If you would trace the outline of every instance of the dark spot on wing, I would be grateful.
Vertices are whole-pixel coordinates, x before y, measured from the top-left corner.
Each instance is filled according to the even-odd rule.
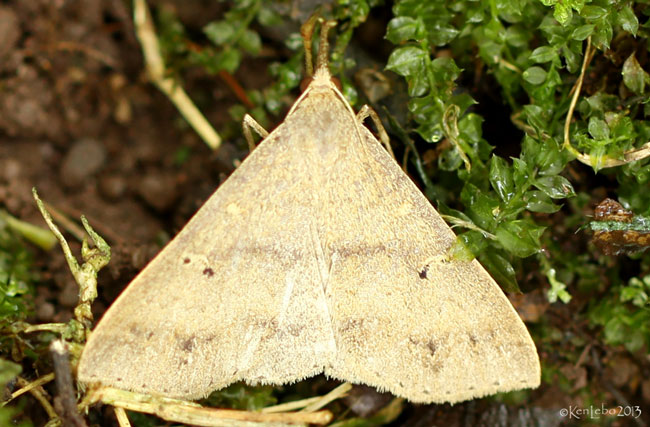
[[[419,272],[418,274],[421,279],[425,279],[427,278],[427,274],[429,267],[429,265],[425,265]]]
[[[210,268],[206,268],[203,270],[203,274],[209,277],[212,277],[214,274],[214,270]]]
[[[151,339],[153,337],[154,333],[155,332],[151,331],[147,333],[146,336],[147,339]]]
[[[191,352],[194,346],[193,339],[187,339],[183,341],[182,345],[182,349],[187,352]]]
[[[189,264],[191,262],[190,258],[184,258],[183,263],[185,264]]]
[[[412,353],[419,356],[422,366],[435,373],[439,372],[442,368],[445,362],[436,357],[436,353],[439,347],[434,342],[432,339],[426,341],[417,336],[409,336],[409,343],[412,347]]]
[[[428,348],[430,352],[432,357],[435,355],[437,348],[434,342],[433,341],[429,341],[427,345]]]

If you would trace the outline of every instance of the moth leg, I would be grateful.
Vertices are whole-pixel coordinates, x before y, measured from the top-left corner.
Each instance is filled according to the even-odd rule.
[[[365,104],[356,115],[357,120],[362,123],[366,118],[370,117],[377,129],[379,136],[380,140],[384,145],[391,156],[395,159],[395,156],[393,152],[390,144],[390,140],[380,119],[375,110],[371,107]]]
[[[244,135],[248,143],[250,151],[253,151],[256,145],[253,138],[252,134],[251,129],[253,130],[264,139],[269,135],[269,132],[267,131],[256,121],[250,115],[246,114],[243,119],[242,126]]]

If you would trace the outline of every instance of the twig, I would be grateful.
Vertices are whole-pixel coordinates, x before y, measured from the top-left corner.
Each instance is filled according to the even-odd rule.
[[[579,152],[571,146],[569,132],[572,118],[575,107],[579,98],[587,67],[593,56],[591,53],[591,37],[588,38],[580,74],[572,90],[573,94],[566,117],[564,129],[564,140],[563,147],[567,149],[577,156],[578,156]]]
[[[408,158],[409,153],[410,149],[410,146],[405,146],[404,152],[401,165],[402,169],[405,173],[407,172]]]
[[[247,108],[252,109],[256,106],[250,99],[247,95],[245,91],[234,77],[230,73],[225,70],[221,70],[218,74],[221,79],[228,85],[235,95]]]
[[[349,383],[344,383],[339,386],[325,395],[294,401],[272,406],[266,407],[261,410],[262,413],[273,413],[290,411],[303,408],[303,412],[308,412],[317,410],[325,406],[332,401],[344,396],[352,387]]]
[[[583,350],[580,355],[578,359],[574,365],[574,368],[579,368],[585,361],[588,356],[590,351],[592,347],[592,343],[588,343]]]
[[[53,362],[54,370],[56,374],[57,397],[55,399],[55,406],[57,407],[61,420],[66,427],[86,427],[87,425],[78,413],[76,404],[75,393],[72,382],[72,378],[69,360],[69,353],[63,340],[58,339],[53,341],[50,347]]]
[[[448,107],[444,112],[442,122],[444,132],[450,142],[454,145],[463,161],[468,172],[471,170],[471,163],[463,148],[459,135],[460,133],[458,127],[458,115],[460,112],[460,108],[455,104]]]
[[[570,142],[570,126],[575,108],[580,94],[587,68],[595,52],[591,47],[591,37],[588,37],[583,62],[579,76],[572,90],[573,94],[565,122],[563,148],[570,152],[581,162],[593,167],[593,161],[590,155],[582,153],[572,146]],[[603,163],[598,164],[599,169],[621,166],[650,156],[650,141],[641,147],[626,151],[623,155],[623,159],[605,158]]]
[[[44,331],[57,333],[62,335],[68,331],[69,325],[65,323],[47,323],[45,324],[38,324],[34,325],[28,324],[21,330],[23,333],[42,332]]]
[[[18,390],[12,393],[9,399],[2,403],[2,406],[6,405],[14,399],[27,392],[30,392],[31,390],[41,386],[51,381],[55,378],[55,373],[50,373],[39,378],[33,381],[22,387]]]
[[[507,61],[502,58],[500,58],[498,62],[501,65],[505,68],[520,74],[522,73],[522,70],[520,68],[513,64]]]
[[[180,400],[146,395],[107,387],[101,387],[89,391],[81,405],[85,407],[100,401],[106,404],[130,410],[152,414],[169,421],[202,426],[231,426],[235,427],[248,426],[254,426],[262,422],[266,426],[279,426],[301,424],[328,424],[332,418],[332,413],[328,411],[307,412],[271,413],[254,412],[224,409],[206,408],[194,403]]]
[[[49,251],[56,243],[56,237],[48,230],[25,221],[20,220],[14,217],[4,210],[0,208],[0,220],[5,221],[7,226],[44,250]]]
[[[347,393],[353,386],[349,383],[343,383],[325,395],[320,398],[316,401],[306,406],[301,412],[312,412],[318,410],[322,408],[331,402],[346,395]]]
[[[63,229],[67,231],[75,237],[79,242],[83,241],[85,234],[83,230],[78,224],[71,220],[63,213],[59,209],[48,203],[43,202],[45,207],[53,219],[57,222],[62,225]]]
[[[131,427],[131,424],[129,420],[125,410],[123,408],[117,407],[113,407],[118,423],[120,427]]]
[[[211,149],[215,150],[221,145],[221,138],[202,114],[179,84],[172,78],[166,75],[166,68],[160,52],[160,47],[150,13],[145,0],[134,0],[134,23],[137,37],[141,45],[147,70],[151,80],[174,104],[187,121]]]
[[[320,400],[322,396],[313,397],[289,402],[263,408],[260,412],[265,413],[274,413],[291,411],[303,408],[311,404]]]
[[[79,296],[79,302],[75,310],[75,316],[78,322],[87,327],[92,323],[93,318],[90,306],[92,302],[97,296],[97,275],[100,269],[104,267],[110,260],[110,248],[106,242],[92,229],[83,215],[81,219],[83,225],[95,246],[93,249],[89,247],[86,239],[83,239],[81,253],[84,263],[80,266],[73,255],[67,242],[54,222],[34,188],[33,195],[36,201],[37,205],[47,224],[50,229],[58,239],[71,272],[80,289]]]
[[[58,415],[50,403],[45,396],[45,392],[41,385],[37,385],[39,386],[32,387],[28,390],[39,402],[42,406],[50,419],[58,419]],[[31,384],[21,377],[17,377],[17,383],[20,387],[25,388]]]
[[[91,47],[76,42],[70,41],[58,41],[55,47],[58,50],[62,50],[74,52],[80,52],[86,55],[90,58],[94,59],[111,68],[116,68],[116,61],[111,57],[105,53]]]
[[[60,205],[55,207],[48,203],[45,204],[46,209],[51,213],[54,220],[62,225],[62,227],[74,235],[77,240],[82,241],[85,234],[82,227],[68,218],[77,218],[83,215],[82,211],[69,205]],[[101,223],[97,223],[93,228],[99,232],[104,236],[106,240],[110,241],[115,244],[119,244],[124,243],[124,238],[118,233],[111,228]],[[69,228],[69,224],[72,228]]]

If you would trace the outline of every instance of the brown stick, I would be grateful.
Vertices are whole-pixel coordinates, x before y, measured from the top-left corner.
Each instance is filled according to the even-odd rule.
[[[57,388],[57,396],[55,399],[55,408],[64,426],[81,427],[87,427],[87,425],[77,410],[75,395],[75,391],[73,387],[71,371],[69,361],[69,353],[65,341],[56,339],[50,346],[55,374],[56,374],[55,380]]]

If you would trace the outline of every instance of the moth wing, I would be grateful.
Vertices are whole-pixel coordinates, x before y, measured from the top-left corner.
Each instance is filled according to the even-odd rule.
[[[181,231],[133,281],[108,310],[91,335],[79,363],[79,377],[82,382],[98,383],[139,392],[183,398],[204,397],[212,391],[242,379],[252,383],[282,383],[294,381],[322,372],[324,363],[332,359],[335,348],[327,306],[321,282],[317,250],[312,244],[313,199],[303,187],[312,168],[305,165],[305,155],[300,148],[302,143],[286,125],[281,125],[261,144],[219,188]],[[296,176],[302,176],[303,180],[296,183]]]
[[[498,392],[539,386],[540,365],[534,344],[526,328],[500,288],[477,261],[466,262],[446,259],[447,251],[455,241],[455,235],[423,195],[367,129],[358,124],[360,140],[347,145],[330,171],[329,204],[346,208],[346,221],[321,221],[325,251],[330,259],[329,274],[326,291],[337,347],[336,360],[324,370],[327,375],[352,382],[369,384],[416,402],[456,402]]]

